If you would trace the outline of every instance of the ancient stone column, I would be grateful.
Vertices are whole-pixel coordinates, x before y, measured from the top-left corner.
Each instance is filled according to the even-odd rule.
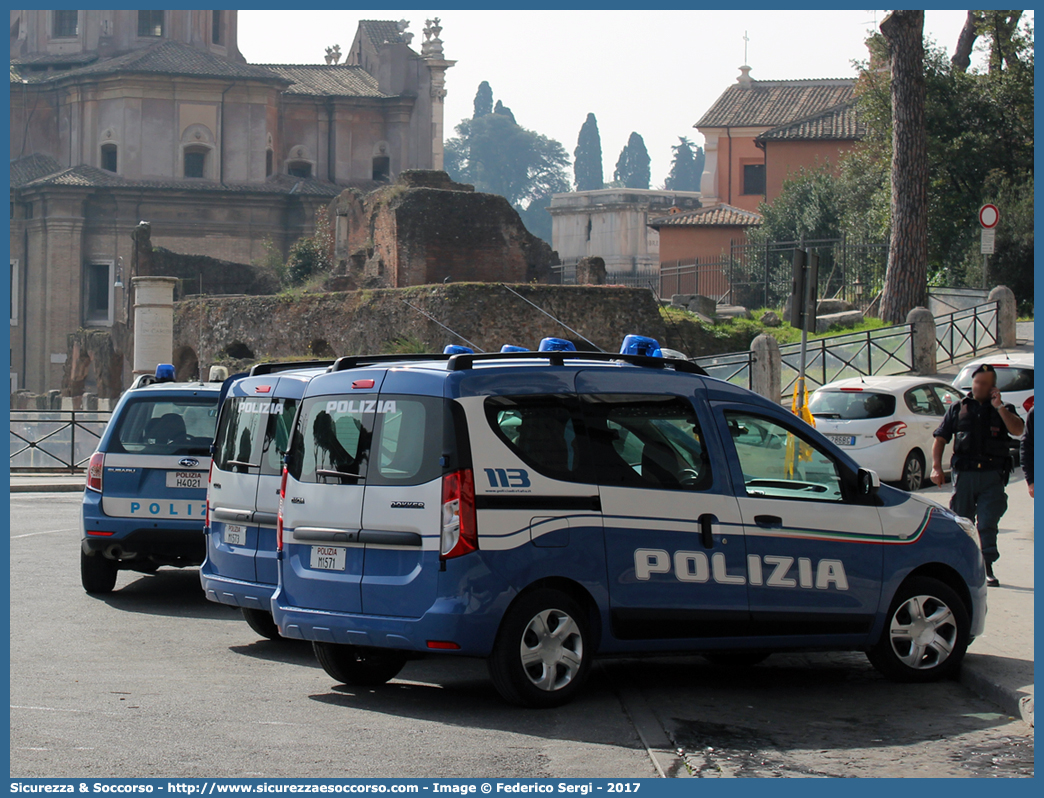
[[[751,369],[751,386],[753,391],[774,403],[779,404],[781,400],[781,355],[778,341],[772,336],[764,333],[757,336],[751,343],[752,358]]]
[[[991,290],[988,296],[988,302],[998,302],[997,319],[998,345],[1003,348],[1011,348],[1016,346],[1016,331],[1017,305],[1014,294],[1011,289],[1005,286],[997,286]]]
[[[935,318],[929,309],[922,307],[915,307],[909,311],[906,321],[912,328],[911,333],[912,373],[922,375],[932,375],[938,372],[937,356],[938,344],[936,336],[936,325]]]
[[[172,363],[173,349],[173,291],[178,279],[173,277],[133,277],[132,282],[134,290],[133,323],[134,337],[133,378],[143,374],[153,374],[158,363]]]

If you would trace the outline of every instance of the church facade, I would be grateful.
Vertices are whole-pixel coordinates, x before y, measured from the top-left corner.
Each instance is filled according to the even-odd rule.
[[[328,48],[324,64],[248,65],[238,48],[237,11],[75,11],[11,10],[11,239],[11,387],[40,393],[61,386],[69,333],[84,328],[126,328],[132,309],[131,278],[141,275],[131,235],[142,219],[151,223],[152,244],[185,255],[205,255],[237,263],[253,263],[271,249],[285,254],[293,241],[314,231],[315,215],[346,187],[372,188],[391,181],[404,169],[441,169],[446,70],[454,64],[444,59],[438,19],[427,23],[420,52],[414,49],[406,21],[360,21],[344,64],[337,48]]]

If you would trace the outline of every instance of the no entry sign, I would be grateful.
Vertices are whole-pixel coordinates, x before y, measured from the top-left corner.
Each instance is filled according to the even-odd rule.
[[[980,208],[979,215],[979,220],[982,227],[986,229],[992,229],[999,223],[999,209],[994,204],[985,204]]]

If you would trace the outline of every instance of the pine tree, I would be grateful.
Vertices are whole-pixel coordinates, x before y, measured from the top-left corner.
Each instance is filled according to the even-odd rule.
[[[632,132],[626,145],[622,150],[614,172],[614,180],[627,188],[642,189],[648,189],[650,185],[650,159],[643,139],[638,133]]]
[[[574,174],[577,191],[595,190],[603,188],[602,152],[599,133],[594,113],[589,113],[579,133],[577,146],[574,152]]]
[[[473,118],[477,119],[493,112],[493,94],[490,85],[486,80],[480,83],[474,99],[474,113]]]
[[[670,190],[687,191],[699,191],[705,158],[702,147],[698,147],[694,150],[692,142],[684,137],[679,137],[680,145],[673,145],[674,156],[669,174],[665,182],[665,188]]]

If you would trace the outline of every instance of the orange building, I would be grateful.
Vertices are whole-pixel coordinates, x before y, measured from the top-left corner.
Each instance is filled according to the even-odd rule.
[[[649,224],[660,232],[660,267],[676,263],[708,262],[729,255],[732,244],[745,244],[747,227],[760,225],[759,204],[779,196],[784,181],[802,169],[837,168],[841,157],[861,138],[862,132],[853,103],[855,79],[825,79],[762,81],[751,79],[749,66],[742,66],[736,84],[729,86],[694,126],[704,136],[705,164],[701,182],[702,210],[653,219]]]
[[[749,67],[743,66],[736,84],[729,87],[694,126],[704,136],[706,160],[701,183],[702,202],[706,208],[721,203],[756,212],[760,202],[772,199],[786,174],[805,166],[828,162],[836,166],[840,153],[848,149],[859,138],[853,113],[843,110],[852,103],[855,81],[851,79],[824,79],[773,81],[752,80]],[[769,173],[775,175],[773,184],[769,179]]]

